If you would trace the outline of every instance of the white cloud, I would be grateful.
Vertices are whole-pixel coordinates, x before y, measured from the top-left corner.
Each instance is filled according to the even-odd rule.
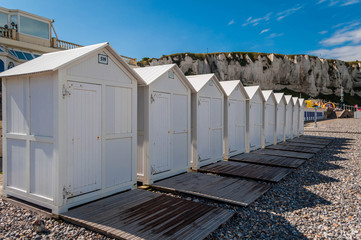
[[[291,8],[278,13],[277,16],[278,16],[277,19],[279,21],[288,16],[293,14],[299,10],[303,8],[303,6],[296,5],[294,8]]]
[[[319,34],[323,35],[329,32],[325,30],[324,31],[320,31]]]
[[[233,19],[227,24],[230,25],[231,25],[235,23],[235,20]]]
[[[320,43],[325,46],[334,46],[349,43],[357,44],[361,42],[361,26],[357,26],[360,24],[354,24],[351,26],[347,26],[342,29],[337,31],[329,38],[323,39]]]
[[[271,29],[267,28],[269,29],[265,29],[260,32],[260,34],[262,34],[267,32]]]
[[[309,52],[309,54],[318,56],[323,58],[334,59],[339,59],[345,61],[350,61],[361,60],[361,45],[358,45],[354,46],[346,46],[330,49],[321,49]]]
[[[268,38],[274,38],[279,37],[284,35],[284,33],[273,33],[269,35]]]
[[[245,23],[242,24],[242,26],[246,26],[251,24],[252,26],[256,26],[261,22],[266,22],[270,20],[270,17],[272,13],[269,13],[267,14],[263,17],[254,19],[253,17],[249,17],[245,22]]]
[[[319,0],[317,4],[322,4],[320,3],[328,2],[328,6],[347,6],[357,4],[361,2],[361,0]]]

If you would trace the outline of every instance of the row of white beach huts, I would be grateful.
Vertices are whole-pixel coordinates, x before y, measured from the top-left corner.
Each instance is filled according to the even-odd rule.
[[[176,64],[132,69],[106,42],[76,49],[47,54],[1,73],[3,96],[3,143],[4,195],[13,196],[49,208],[55,213],[66,212],[68,208],[135,187],[138,181],[147,184],[236,155],[281,142],[303,134],[303,100],[271,91],[263,91],[257,86],[243,87],[239,80],[220,82],[214,74],[195,75],[186,77]]]

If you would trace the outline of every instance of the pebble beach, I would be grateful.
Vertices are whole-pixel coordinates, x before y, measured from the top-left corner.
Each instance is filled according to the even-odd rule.
[[[329,145],[280,182],[272,185],[272,189],[266,193],[248,207],[238,207],[190,197],[183,197],[190,200],[229,209],[236,213],[232,218],[207,237],[207,239],[338,239],[361,239],[361,119],[338,119],[319,122],[316,130],[311,122],[305,125],[305,135],[335,137],[336,139]],[[4,201],[0,199],[0,239],[110,239],[104,236],[77,226],[43,216],[31,211]],[[33,222],[37,219],[44,220],[46,231],[39,233],[33,232]]]

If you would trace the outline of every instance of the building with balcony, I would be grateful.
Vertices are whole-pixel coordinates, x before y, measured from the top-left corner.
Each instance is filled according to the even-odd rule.
[[[14,9],[7,9],[0,6],[0,72],[37,57],[43,54],[61,50],[71,49],[81,47],[81,45],[59,40],[53,25],[54,20],[39,16],[25,11]],[[123,56],[120,56],[130,65],[136,66],[136,59]]]

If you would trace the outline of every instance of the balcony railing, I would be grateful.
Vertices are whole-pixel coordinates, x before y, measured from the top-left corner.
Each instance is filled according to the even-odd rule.
[[[16,38],[16,31],[15,29],[11,29],[2,27],[0,27],[0,37],[2,37],[12,39]]]
[[[72,49],[80,47],[83,47],[80,45],[76,44],[61,40],[54,38],[52,38],[52,47],[56,48],[67,49]]]

